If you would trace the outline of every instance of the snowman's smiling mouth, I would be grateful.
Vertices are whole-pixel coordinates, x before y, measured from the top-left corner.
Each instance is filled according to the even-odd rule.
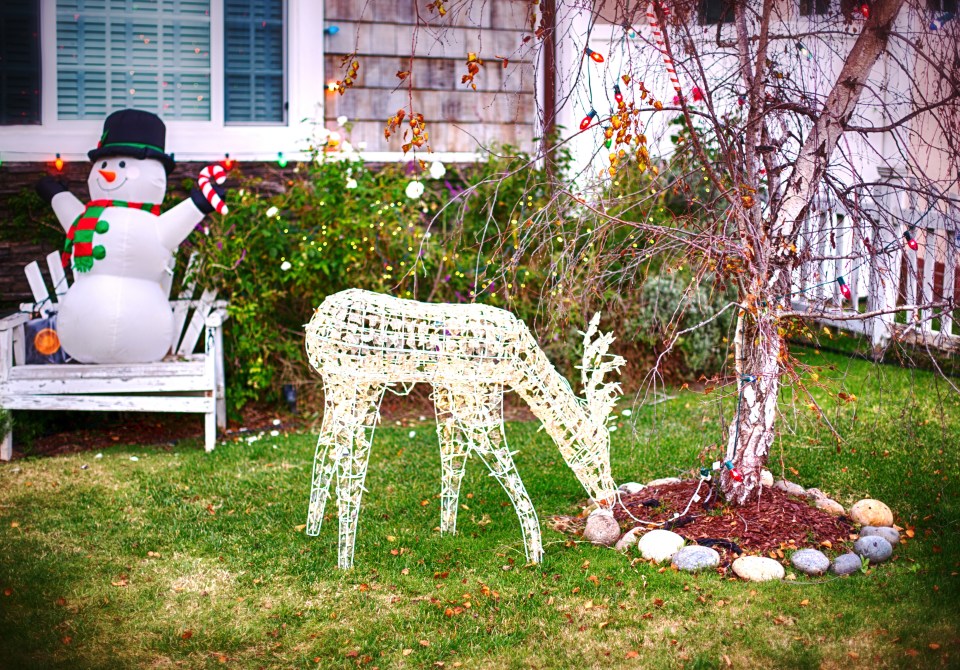
[[[128,178],[124,178],[123,180],[111,188],[109,188],[105,185],[98,178],[97,182],[99,187],[103,190],[107,192],[111,192],[120,188],[126,183],[127,179]]]

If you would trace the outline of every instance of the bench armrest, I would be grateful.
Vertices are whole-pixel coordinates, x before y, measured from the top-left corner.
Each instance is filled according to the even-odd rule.
[[[218,308],[211,311],[206,317],[205,322],[206,327],[218,328],[222,326],[223,322],[228,319],[228,311],[224,308]]]
[[[30,314],[22,313],[16,313],[0,319],[0,331],[11,330],[28,322],[32,318]]]

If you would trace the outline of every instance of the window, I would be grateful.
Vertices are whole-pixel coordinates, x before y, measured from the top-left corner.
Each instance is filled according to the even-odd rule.
[[[927,4],[929,11],[936,13],[947,13],[955,15],[957,12],[957,0],[927,0]]]
[[[800,13],[802,16],[825,15],[829,12],[830,0],[800,0]]]
[[[225,122],[258,123],[282,123],[285,119],[283,1],[279,0],[225,0],[225,104]]]
[[[38,124],[40,120],[40,45],[39,0],[19,0],[15,2],[0,2],[0,125],[19,124]]]
[[[131,107],[152,111],[167,118],[210,120],[210,33],[209,0],[162,0],[146,3],[129,0],[57,0],[57,115],[59,119],[100,119],[116,109]]]
[[[734,12],[732,0],[699,0],[699,13],[702,24],[708,24],[732,23],[734,19]]]

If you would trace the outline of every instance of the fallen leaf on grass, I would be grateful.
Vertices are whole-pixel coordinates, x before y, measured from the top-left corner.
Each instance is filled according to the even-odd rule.
[[[430,642],[427,640],[419,640],[419,644],[424,647],[426,647],[430,646]]]
[[[191,639],[193,635],[193,631],[191,630],[186,630],[180,635],[181,639],[186,640],[187,640]]]
[[[635,658],[639,657],[639,652],[634,650],[630,650],[625,654],[625,658]]]
[[[350,650],[345,653],[345,656],[349,658],[355,658],[359,656],[359,651],[357,650]]]
[[[927,646],[934,651],[939,650],[941,645],[937,643],[931,643]]]
[[[808,606],[810,602],[809,599],[803,599],[800,603],[800,605],[804,607]]]
[[[859,654],[851,651],[852,652],[848,652],[848,656],[852,659],[855,660],[859,659]]]
[[[295,530],[299,532],[304,530],[306,528],[306,524],[301,524],[296,526],[295,525]]]
[[[408,656],[413,653],[413,650],[409,648],[406,648],[402,650],[402,655],[404,656]]]

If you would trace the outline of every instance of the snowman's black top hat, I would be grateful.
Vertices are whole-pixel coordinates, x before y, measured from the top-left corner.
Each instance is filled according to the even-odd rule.
[[[173,157],[165,153],[165,125],[159,117],[150,112],[132,109],[116,111],[108,116],[104,123],[103,133],[96,149],[89,151],[88,156],[91,161],[110,156],[124,156],[141,159],[151,158],[162,162],[167,173],[171,173],[175,165]]]

